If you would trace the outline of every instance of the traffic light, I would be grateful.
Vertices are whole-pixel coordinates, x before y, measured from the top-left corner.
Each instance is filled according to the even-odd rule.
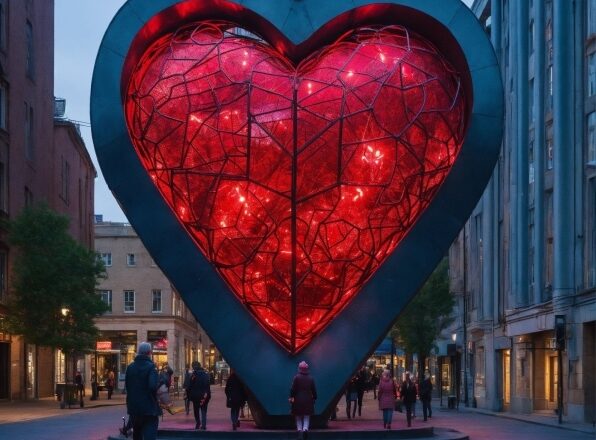
[[[556,350],[565,350],[566,328],[566,320],[565,315],[555,315],[555,332]]]

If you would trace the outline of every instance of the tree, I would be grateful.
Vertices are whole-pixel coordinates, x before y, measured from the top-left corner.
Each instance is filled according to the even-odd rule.
[[[26,343],[60,349],[65,353],[88,350],[92,348],[99,333],[92,320],[107,310],[106,305],[96,292],[97,280],[105,274],[104,263],[97,258],[95,252],[82,246],[68,234],[69,219],[53,211],[44,204],[27,208],[14,220],[5,222],[9,244],[16,248],[12,274],[12,286],[8,301],[7,327],[11,333],[21,335]]]
[[[455,301],[449,289],[448,268],[448,259],[444,258],[433,272],[420,290],[397,319],[390,332],[390,337],[398,341],[403,347],[407,354],[411,355],[417,352],[419,372],[424,367],[426,359],[430,354],[435,345],[435,341],[440,334],[453,320],[451,314]]]

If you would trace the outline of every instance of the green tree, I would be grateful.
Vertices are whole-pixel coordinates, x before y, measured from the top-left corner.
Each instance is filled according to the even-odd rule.
[[[407,355],[418,354],[418,366],[421,373],[427,359],[435,345],[435,341],[440,334],[454,319],[451,315],[455,301],[449,289],[448,266],[448,259],[444,258],[439,264],[419,291],[398,318],[390,331],[390,337],[397,341],[404,349]]]
[[[26,343],[61,349],[66,353],[78,352],[92,349],[99,331],[92,320],[107,310],[106,305],[96,292],[97,280],[105,274],[104,264],[96,256],[95,252],[80,245],[68,233],[69,219],[53,211],[44,204],[26,208],[18,217],[5,223],[8,233],[8,241],[16,250],[12,273],[12,287],[9,295],[7,325],[9,331],[22,336]]]

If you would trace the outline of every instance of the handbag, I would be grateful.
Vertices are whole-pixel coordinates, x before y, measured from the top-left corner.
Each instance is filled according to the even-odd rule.
[[[400,413],[403,412],[403,406],[402,401],[400,398],[396,398],[395,401],[394,407],[395,411],[400,412]]]
[[[159,404],[166,407],[170,405],[171,401],[168,388],[166,384],[162,384],[158,389],[157,392],[157,396]]]

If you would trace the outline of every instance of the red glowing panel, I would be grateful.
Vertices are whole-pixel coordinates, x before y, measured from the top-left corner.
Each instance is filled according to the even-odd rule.
[[[358,28],[295,65],[258,37],[225,22],[199,22],[160,39],[147,50],[132,74],[125,101],[126,121],[139,158],[173,212],[241,302],[248,308],[262,326],[292,353],[301,349],[341,311],[396,247],[434,197],[456,159],[465,135],[465,101],[460,88],[460,76],[429,42],[399,26]]]

